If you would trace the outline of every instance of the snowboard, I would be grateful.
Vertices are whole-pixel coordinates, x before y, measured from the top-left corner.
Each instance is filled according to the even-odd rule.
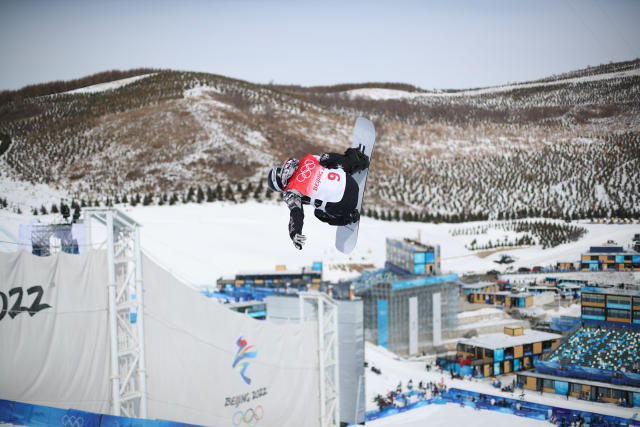
[[[374,147],[375,139],[375,129],[373,123],[366,118],[360,117],[356,121],[354,130],[352,147],[360,150],[371,159],[371,155]],[[351,252],[355,247],[357,242],[359,226],[359,221],[354,223],[338,227],[336,233],[336,248],[341,252],[347,254]],[[358,172],[352,175],[359,187],[359,192],[357,208],[362,215],[361,208],[368,174],[370,166],[369,168]]]

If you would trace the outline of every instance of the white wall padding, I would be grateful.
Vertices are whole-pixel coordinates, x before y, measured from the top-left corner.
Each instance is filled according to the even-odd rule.
[[[71,408],[95,412],[108,412],[110,395],[109,374],[109,341],[107,317],[107,271],[105,251],[91,251],[81,255],[59,254],[47,257],[39,257],[23,251],[11,253],[0,253],[0,398],[62,408]]]
[[[269,321],[257,321],[244,314],[239,314],[187,287],[147,257],[143,256],[144,305],[148,403],[148,417],[208,425],[263,426],[319,426],[319,390],[317,340],[317,327],[315,322],[304,323],[274,324]],[[255,357],[243,359],[233,368],[240,347],[236,344],[241,337],[245,341],[247,353],[255,353]],[[244,374],[250,384],[243,379],[242,372],[244,362]]]

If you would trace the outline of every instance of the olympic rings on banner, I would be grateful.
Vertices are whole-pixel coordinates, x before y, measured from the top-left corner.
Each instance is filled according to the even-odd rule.
[[[312,173],[311,172],[315,167],[314,161],[310,159],[307,159],[302,166],[300,170],[300,172],[297,177],[297,181],[301,183],[305,181],[306,179],[310,178]]]
[[[262,406],[258,405],[255,409],[249,408],[245,411],[238,411],[233,415],[232,420],[234,427],[255,427],[259,421],[263,418],[264,414],[264,410]]]
[[[82,427],[84,424],[84,418],[80,416],[78,417],[74,416],[70,416],[65,414],[62,418],[61,421],[62,421],[62,425],[66,427]]]

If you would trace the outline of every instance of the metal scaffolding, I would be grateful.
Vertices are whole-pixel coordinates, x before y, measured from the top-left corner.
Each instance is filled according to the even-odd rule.
[[[300,321],[312,318],[317,319],[318,329],[318,341],[320,397],[320,427],[340,426],[339,366],[339,355],[338,350],[339,346],[338,333],[338,304],[326,294],[318,292],[301,292],[299,296],[300,304]],[[312,304],[313,313],[305,313],[305,301]]]
[[[106,227],[106,241],[101,244],[106,245],[108,269],[109,323],[111,343],[112,414],[143,418],[147,417],[146,367],[145,360],[143,294],[139,224],[122,212],[113,208],[86,208],[84,212],[87,229],[87,240],[91,246],[91,223],[93,219]]]

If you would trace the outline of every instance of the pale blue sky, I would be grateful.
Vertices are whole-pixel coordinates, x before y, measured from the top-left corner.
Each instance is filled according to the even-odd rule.
[[[640,58],[640,0],[624,0],[384,1],[248,1],[55,0],[0,0],[0,89],[16,89],[29,84],[78,78],[100,71],[147,67],[209,72],[261,83],[316,85],[363,82],[404,82],[428,89],[481,87],[529,80],[608,62]]]

